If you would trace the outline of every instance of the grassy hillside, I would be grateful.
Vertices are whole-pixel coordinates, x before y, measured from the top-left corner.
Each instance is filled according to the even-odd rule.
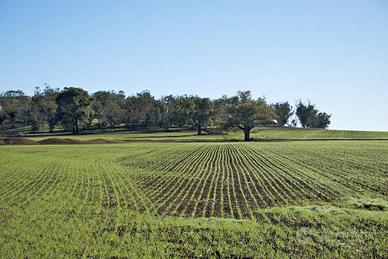
[[[289,142],[254,143],[132,143],[119,145],[5,146],[0,147],[0,254],[6,257],[20,257],[27,255],[34,257],[131,256],[135,257],[186,256],[274,256],[387,257],[388,214],[388,141],[343,141],[307,142],[294,141]]]
[[[241,141],[243,137],[242,131],[234,130],[225,135],[203,135],[199,136],[193,131],[171,132],[151,132],[119,131],[115,132],[93,131],[86,131],[80,135],[73,135],[58,133],[53,135],[47,134],[28,135],[28,139],[38,141],[55,138],[65,139],[86,140],[102,139],[106,140],[125,141],[164,141],[187,142],[196,142],[201,141],[205,142],[218,141]],[[252,137],[256,140],[286,140],[333,139],[388,139],[388,132],[366,131],[334,130],[316,129],[284,128],[257,128],[252,131]]]
[[[283,139],[323,139],[327,138],[334,139],[366,139],[381,138],[388,139],[388,132],[370,131],[364,131],[342,130],[313,129],[289,128],[264,128],[262,129],[258,129],[256,133],[252,135],[256,138],[260,138]]]

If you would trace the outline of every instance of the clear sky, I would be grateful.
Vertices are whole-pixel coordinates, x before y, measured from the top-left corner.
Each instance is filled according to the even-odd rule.
[[[156,97],[169,94],[194,94],[215,98],[224,94],[232,95],[238,90],[251,90],[256,97],[265,95],[270,102],[287,100],[294,104],[297,99],[310,100],[322,110],[333,114],[331,129],[388,130],[388,0],[336,0],[276,1],[213,0],[107,1],[66,0],[60,1],[0,0],[0,91],[20,89],[31,95],[35,86],[43,86],[45,81],[54,87],[79,86],[91,92],[104,89],[123,90],[129,95],[148,88]]]

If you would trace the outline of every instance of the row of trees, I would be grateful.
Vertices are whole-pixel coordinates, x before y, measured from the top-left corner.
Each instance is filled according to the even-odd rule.
[[[139,92],[134,96],[126,96],[123,91],[99,91],[91,95],[82,88],[70,87],[59,90],[47,86],[42,90],[37,88],[33,96],[27,96],[21,91],[8,91],[0,95],[0,123],[8,123],[13,128],[17,122],[30,126],[32,131],[38,133],[42,127],[48,127],[49,132],[53,132],[55,127],[60,126],[76,135],[83,129],[95,127],[102,128],[114,128],[120,126],[125,126],[130,129],[141,129],[155,127],[167,129],[174,128],[195,128],[199,134],[216,129],[238,128],[244,131],[244,140],[250,140],[250,132],[255,126],[269,124],[285,125],[295,127],[299,122],[302,127],[311,128],[326,128],[330,123],[330,115],[323,112],[319,112],[313,104],[299,101],[296,106],[295,113],[289,102],[282,102],[269,105],[264,98],[253,99],[250,91],[240,91],[233,97],[223,96],[218,99],[212,99],[189,95],[176,96],[170,95],[157,99],[148,91]]]

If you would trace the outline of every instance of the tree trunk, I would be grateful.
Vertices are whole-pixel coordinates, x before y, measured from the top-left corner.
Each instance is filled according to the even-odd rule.
[[[252,130],[248,128],[244,128],[244,141],[250,141],[251,140],[250,136],[250,132]]]
[[[75,118],[73,120],[73,134],[77,134],[79,133],[78,120],[79,119]]]
[[[202,133],[202,128],[200,124],[198,126],[197,135],[201,135]]]

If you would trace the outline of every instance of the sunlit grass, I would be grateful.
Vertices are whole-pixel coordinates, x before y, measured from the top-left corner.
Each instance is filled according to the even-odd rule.
[[[301,256],[308,257],[319,255],[326,257],[385,257],[387,253],[388,216],[387,203],[388,141],[345,141],[248,143],[142,143],[91,145],[0,146],[0,254],[5,257],[87,257],[91,256],[168,257],[224,256],[261,257]]]

